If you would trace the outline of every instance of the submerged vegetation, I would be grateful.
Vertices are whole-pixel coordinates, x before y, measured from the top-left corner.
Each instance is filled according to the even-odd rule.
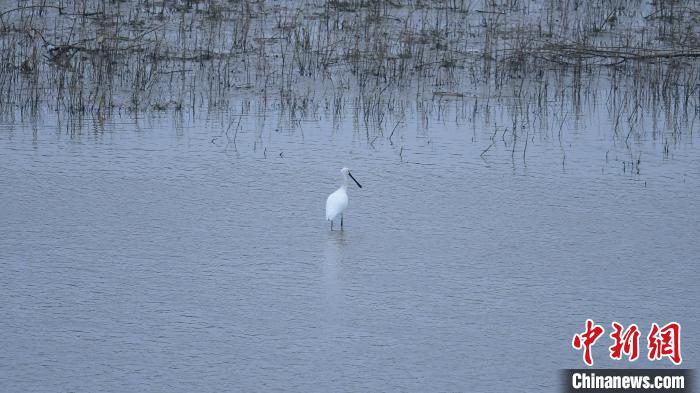
[[[0,118],[32,118],[49,109],[65,117],[103,121],[117,114],[168,111],[187,113],[228,113],[233,125],[237,115],[275,113],[292,127],[323,112],[338,121],[349,115],[370,144],[380,138],[392,145],[407,117],[414,116],[423,127],[449,113],[459,124],[484,130],[488,138],[481,156],[489,156],[500,139],[513,156],[526,156],[528,140],[561,140],[563,130],[592,108],[604,110],[616,140],[628,146],[641,140],[653,140],[662,144],[665,157],[678,142],[692,135],[700,109],[700,4],[677,1],[649,0],[586,1],[466,0],[435,1],[415,0],[342,0],[281,2],[257,1],[55,1],[6,1],[0,10]],[[492,119],[490,109],[497,105],[507,109],[508,119]]]

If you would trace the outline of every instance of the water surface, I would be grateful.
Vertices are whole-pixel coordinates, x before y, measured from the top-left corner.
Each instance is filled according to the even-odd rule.
[[[640,325],[644,338],[651,323],[681,322],[684,367],[697,368],[700,322],[697,315],[700,212],[700,161],[691,135],[667,158],[651,138],[632,143],[642,158],[639,174],[629,168],[630,150],[611,136],[615,120],[592,109],[565,127],[563,139],[533,137],[526,152],[511,152],[506,138],[482,156],[493,139],[491,126],[458,125],[453,121],[407,119],[391,139],[368,140],[362,126],[322,114],[289,127],[268,114],[246,114],[234,143],[223,134],[230,120],[227,114],[117,116],[100,125],[68,127],[49,112],[34,121],[4,120],[0,129],[0,294],[0,390],[7,391],[451,391],[558,391],[558,369],[582,367],[581,353],[571,349],[571,336],[583,330],[586,317],[608,326],[612,320]],[[351,188],[344,231],[330,231],[323,210],[326,196],[339,185],[341,167],[348,165],[365,188]],[[595,366],[628,367],[607,358],[607,336],[594,347]],[[634,367],[668,367],[669,360],[652,363],[641,358]],[[491,118],[508,120],[508,108],[494,106]],[[445,119],[458,106],[447,106]]]

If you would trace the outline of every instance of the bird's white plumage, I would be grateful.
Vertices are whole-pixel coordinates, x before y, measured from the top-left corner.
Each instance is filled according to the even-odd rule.
[[[350,177],[359,188],[363,188],[350,172],[349,168],[345,167],[341,169],[341,181],[342,179],[341,187],[328,196],[326,203],[326,219],[331,221],[331,230],[333,230],[333,220],[337,218],[340,214],[340,226],[342,231],[343,225],[343,211],[347,208],[349,199],[347,194],[348,182],[348,177]]]
[[[348,197],[346,188],[345,184],[337,190],[328,196],[326,203],[326,220],[333,220],[347,208],[348,204]]]

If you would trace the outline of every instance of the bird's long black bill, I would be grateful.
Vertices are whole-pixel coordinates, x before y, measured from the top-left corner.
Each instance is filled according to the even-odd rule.
[[[362,188],[362,186],[354,177],[349,171],[348,174],[357,185],[360,188]]]

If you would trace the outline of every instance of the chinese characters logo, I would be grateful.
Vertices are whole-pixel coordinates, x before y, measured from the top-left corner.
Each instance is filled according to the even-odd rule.
[[[676,322],[671,322],[661,327],[656,323],[652,323],[647,339],[647,358],[651,361],[667,358],[677,365],[681,364],[682,360],[680,349],[681,329],[680,324]],[[617,322],[612,322],[613,331],[609,335],[613,342],[609,349],[611,359],[619,360],[626,356],[631,363],[639,358],[639,344],[640,330],[636,324],[631,324],[626,328]],[[605,332],[603,326],[595,324],[592,319],[587,319],[584,331],[575,335],[572,340],[572,345],[575,350],[583,350],[583,359],[587,366],[593,366],[591,348]]]

